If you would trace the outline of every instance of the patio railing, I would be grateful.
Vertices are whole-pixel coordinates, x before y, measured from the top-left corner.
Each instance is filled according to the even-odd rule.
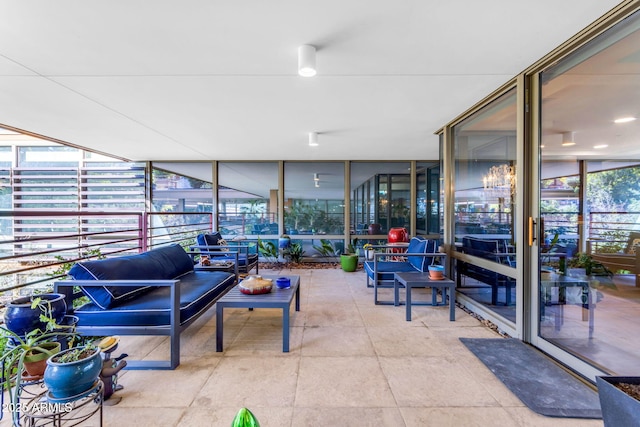
[[[40,288],[46,289],[56,278],[63,277],[69,265],[76,261],[120,254],[138,253],[165,244],[176,243],[186,246],[194,243],[196,234],[212,230],[212,214],[199,212],[157,212],[151,213],[119,212],[17,211],[0,213],[0,308],[4,302],[22,294],[29,294]]]

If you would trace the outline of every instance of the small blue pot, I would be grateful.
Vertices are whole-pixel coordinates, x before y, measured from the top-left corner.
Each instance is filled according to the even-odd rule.
[[[102,369],[103,363],[99,349],[96,348],[94,353],[90,356],[84,359],[72,362],[65,363],[53,362],[54,359],[66,353],[75,350],[72,348],[60,352],[50,357],[47,361],[47,367],[44,374],[44,382],[52,397],[56,399],[64,399],[79,395],[91,389],[96,382]]]

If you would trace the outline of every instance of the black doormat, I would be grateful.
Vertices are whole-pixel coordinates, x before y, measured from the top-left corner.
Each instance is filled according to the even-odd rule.
[[[556,417],[602,419],[598,394],[586,384],[559,366],[551,359],[532,347],[516,339],[511,338],[483,339],[461,338],[459,339],[525,404],[532,410],[542,415]]]

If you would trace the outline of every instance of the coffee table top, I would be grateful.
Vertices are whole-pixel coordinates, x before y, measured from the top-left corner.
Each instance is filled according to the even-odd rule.
[[[286,276],[260,275],[264,278],[271,279],[273,280],[273,287],[270,293],[262,294],[245,294],[241,293],[237,285],[219,299],[217,303],[223,303],[225,305],[236,303],[245,304],[249,302],[252,303],[266,303],[291,302],[295,294],[300,282],[300,276]],[[290,279],[291,287],[286,289],[281,289],[277,287],[275,283],[278,277],[286,277]]]
[[[448,284],[453,283],[453,280],[446,277],[442,279],[431,279],[428,272],[398,272],[394,273],[394,277],[398,279],[400,282],[408,284],[408,283],[419,282],[424,283],[424,282]]]

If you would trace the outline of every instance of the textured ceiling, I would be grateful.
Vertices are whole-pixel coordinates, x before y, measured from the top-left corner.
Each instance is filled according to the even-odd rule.
[[[397,160],[437,158],[437,139],[433,132],[615,6],[616,0],[449,0],[382,1],[378,0],[303,0],[226,2],[207,0],[167,1],[0,0],[0,124],[22,129],[118,157],[134,160]],[[296,74],[298,45],[317,45],[317,77],[304,79]],[[308,147],[307,132],[320,132],[320,147]]]

